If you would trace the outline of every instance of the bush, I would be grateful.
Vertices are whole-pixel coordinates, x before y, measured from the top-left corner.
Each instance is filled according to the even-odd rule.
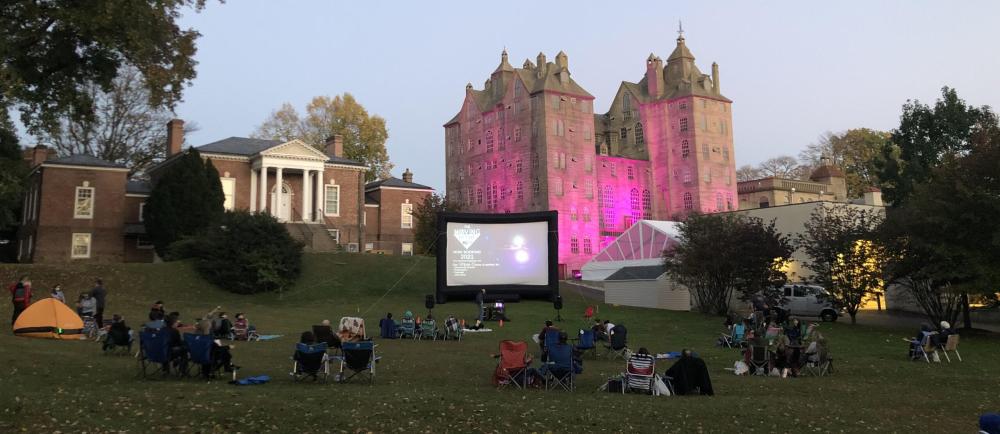
[[[211,160],[203,160],[197,150],[192,148],[188,150],[165,168],[160,178],[155,182],[144,212],[144,225],[158,255],[167,259],[179,259],[184,257],[169,253],[171,244],[188,237],[198,237],[209,228],[216,227],[224,211],[224,199],[218,174]]]
[[[208,231],[191,245],[184,246],[196,257],[196,268],[206,280],[220,287],[235,293],[248,294],[283,290],[297,279],[301,270],[302,243],[292,238],[282,224],[268,214],[238,211],[225,213],[218,227]]]

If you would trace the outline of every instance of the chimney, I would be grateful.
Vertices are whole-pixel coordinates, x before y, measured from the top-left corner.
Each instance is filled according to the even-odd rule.
[[[647,92],[655,98],[660,97],[663,89],[664,89],[662,60],[651,53],[647,60],[647,70],[646,74],[647,88]]]
[[[172,119],[167,124],[167,158],[179,154],[184,140],[184,133],[183,129],[184,121],[180,119]]]
[[[46,161],[49,157],[50,153],[48,148],[44,145],[39,144],[34,147],[30,152],[31,167],[35,167],[41,164]]]
[[[325,150],[328,155],[343,158],[343,144],[342,135],[337,134],[328,138],[326,142],[326,146]]]
[[[863,203],[866,205],[879,206],[883,206],[883,203],[881,195],[881,190],[876,187],[870,187],[866,189],[863,195]]]
[[[408,183],[412,183],[413,175],[411,171],[407,168],[402,175],[402,179],[403,181]]]
[[[712,80],[714,88],[716,94],[721,94],[721,89],[719,79],[719,68],[717,63],[713,61],[712,68]]]

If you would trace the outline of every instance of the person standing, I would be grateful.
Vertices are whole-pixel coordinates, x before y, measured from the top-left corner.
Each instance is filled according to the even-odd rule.
[[[102,279],[98,278],[94,280],[94,287],[90,292],[91,297],[95,299],[96,305],[96,311],[94,315],[94,318],[98,328],[103,327],[103,314],[105,309],[107,292],[104,287]]]
[[[64,304],[66,303],[65,295],[61,288],[61,285],[57,284],[53,288],[51,292],[51,297],[58,300]]]
[[[478,319],[481,321],[485,320],[484,315],[485,309],[486,289],[482,287],[481,292],[477,293],[476,300],[479,308],[479,312]]]
[[[11,325],[13,325],[20,314],[30,305],[31,297],[31,282],[27,275],[19,277],[20,279],[9,287],[12,298],[13,312]]]

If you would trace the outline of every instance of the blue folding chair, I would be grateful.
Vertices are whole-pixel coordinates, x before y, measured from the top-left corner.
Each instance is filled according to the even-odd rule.
[[[554,345],[558,344],[559,340],[559,330],[548,330],[543,338],[543,349],[546,355],[547,353],[547,349]]]
[[[172,364],[176,365],[178,374],[184,371],[181,364],[171,360],[168,335],[164,330],[148,330],[140,333],[140,349],[137,355],[139,370],[139,376],[143,378],[148,378],[153,373],[160,372],[165,376],[170,374]],[[157,369],[151,371],[154,366]]]
[[[596,360],[597,356],[597,350],[595,338],[593,330],[580,330],[576,349],[583,353],[590,352]]]
[[[375,364],[381,358],[376,356],[375,351],[375,344],[370,341],[364,341],[362,342],[344,342],[342,345],[342,355],[336,357],[341,363],[338,379],[339,382],[345,383],[359,374],[368,374],[370,384],[375,384]],[[346,374],[347,369],[351,371],[350,375]]]
[[[565,344],[558,343],[547,346],[548,360],[544,366],[545,370],[545,389],[549,390],[560,387],[568,391],[574,391],[574,369],[572,357],[572,346]]]
[[[300,381],[308,377],[312,377],[314,381],[320,380],[322,374],[322,381],[325,382],[329,375],[329,358],[327,354],[328,347],[326,343],[308,344],[299,342],[296,346],[292,372],[290,373],[295,381]]]

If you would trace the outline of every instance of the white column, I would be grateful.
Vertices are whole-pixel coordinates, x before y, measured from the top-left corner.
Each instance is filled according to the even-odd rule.
[[[324,176],[324,170],[319,170],[316,176],[317,196],[317,203],[314,207],[316,211],[315,222],[321,222],[325,221],[324,219],[326,199],[325,197]]]
[[[249,212],[257,212],[257,172],[251,169],[250,188],[250,203]]]
[[[267,167],[262,165],[260,169],[259,180],[259,187],[258,191],[259,195],[259,209],[262,213],[268,210],[267,193]]]
[[[306,222],[311,220],[311,215],[309,207],[309,188],[310,186],[309,181],[310,171],[306,170],[303,170],[302,178],[301,207],[301,211],[302,221]]]
[[[277,166],[276,171],[275,198],[273,206],[273,210],[272,215],[280,218],[280,213],[282,209],[283,203],[282,191],[283,183],[283,169]]]

